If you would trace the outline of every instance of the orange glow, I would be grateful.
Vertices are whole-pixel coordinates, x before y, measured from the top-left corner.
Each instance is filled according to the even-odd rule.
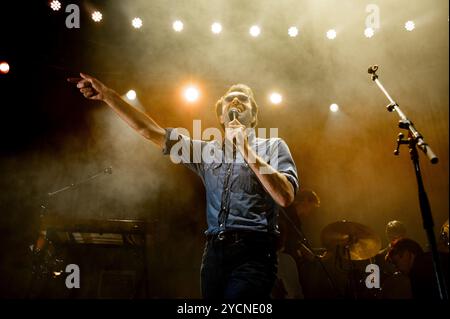
[[[9,72],[10,68],[9,64],[6,62],[0,62],[0,73],[7,74]]]

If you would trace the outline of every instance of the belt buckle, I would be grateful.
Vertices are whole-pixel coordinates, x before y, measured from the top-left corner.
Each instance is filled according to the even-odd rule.
[[[224,231],[220,231],[217,237],[220,241],[224,240],[225,238],[225,233]]]

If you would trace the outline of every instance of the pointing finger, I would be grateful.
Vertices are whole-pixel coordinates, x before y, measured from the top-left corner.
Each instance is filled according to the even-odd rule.
[[[81,81],[83,79],[81,78],[67,78],[67,81],[71,83],[77,83]]]

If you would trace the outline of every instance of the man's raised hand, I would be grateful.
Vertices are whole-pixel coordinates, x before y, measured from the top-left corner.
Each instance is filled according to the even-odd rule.
[[[77,87],[84,96],[89,99],[98,100],[105,100],[106,96],[111,90],[101,82],[95,78],[91,76],[86,74],[80,73],[81,78],[68,78],[67,81],[71,83],[76,83]]]

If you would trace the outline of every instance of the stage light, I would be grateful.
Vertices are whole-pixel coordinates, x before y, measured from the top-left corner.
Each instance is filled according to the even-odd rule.
[[[93,12],[91,16],[93,21],[98,22],[100,22],[102,19],[102,14],[98,11],[94,11],[96,12]]]
[[[296,37],[298,34],[298,28],[294,26],[293,26],[289,28],[288,31],[288,35],[291,37]]]
[[[270,99],[271,103],[276,104],[280,104],[282,101],[282,96],[278,93],[275,92],[270,94]]]
[[[407,31],[413,31],[415,28],[415,24],[414,22],[410,20],[411,21],[407,21],[404,26]]]
[[[211,31],[215,34],[219,34],[222,30],[222,25],[219,23],[216,22],[211,25]]]
[[[137,29],[142,27],[143,22],[142,21],[140,18],[137,17],[133,19],[132,22],[132,26]]]
[[[330,111],[335,112],[337,112],[339,110],[339,106],[336,104],[334,103],[330,105]]]
[[[256,37],[260,35],[261,31],[260,27],[256,25],[255,25],[250,28],[249,32],[251,36]]]
[[[136,99],[137,94],[136,93],[134,90],[129,90],[126,94],[127,99],[131,101]]]
[[[331,29],[327,31],[326,35],[328,39],[332,40],[336,38],[337,34],[337,32],[333,29]]]
[[[373,37],[374,34],[374,30],[373,29],[369,27],[370,28],[366,28],[364,31],[364,33],[365,37],[369,38]]]
[[[9,64],[6,62],[1,62],[0,65],[0,73],[7,74],[9,72],[10,68]]]
[[[193,102],[197,101],[200,95],[200,94],[199,90],[195,87],[194,86],[190,86],[185,89],[184,94],[185,99],[189,102]]]
[[[184,26],[182,21],[178,20],[174,21],[176,22],[173,22],[172,28],[173,26],[174,31],[179,32],[181,32],[183,30]]]
[[[53,11],[57,11],[61,9],[61,5],[60,1],[56,0],[54,0],[50,2],[50,6]]]

